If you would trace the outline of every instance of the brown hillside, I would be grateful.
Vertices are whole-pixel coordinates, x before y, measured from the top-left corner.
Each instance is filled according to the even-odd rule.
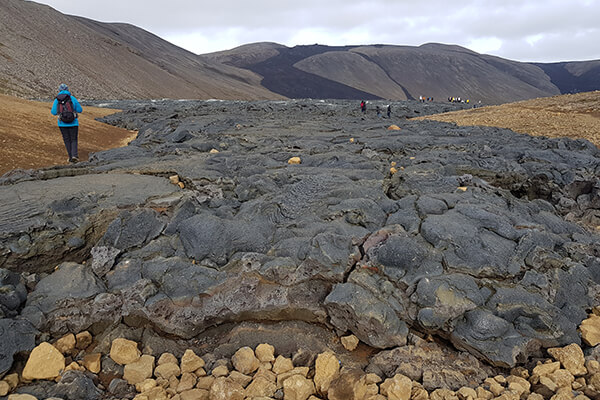
[[[507,128],[516,132],[538,136],[554,137],[585,138],[600,148],[600,91],[595,91],[570,95],[562,95],[506,104],[472,109],[416,118],[420,120],[427,119],[455,123],[462,126],[480,125]]]
[[[0,95],[0,107],[3,111],[0,116],[0,175],[16,168],[30,169],[50,166],[60,164],[67,164],[67,155],[57,123],[56,117],[50,114],[51,104],[31,101]],[[93,120],[120,110],[85,107],[79,117],[80,124],[79,135],[79,156],[82,161],[87,160],[91,152],[95,152],[111,148],[124,146],[136,136],[135,132],[115,127]]]
[[[281,97],[260,86],[260,77],[250,71],[212,62],[174,45],[140,28],[128,24],[116,23],[103,23],[83,18],[63,14],[47,6],[24,0],[1,0],[0,5],[0,93],[32,98],[51,98],[62,81],[77,90],[81,98],[111,99],[142,98],[247,99],[276,99]]]

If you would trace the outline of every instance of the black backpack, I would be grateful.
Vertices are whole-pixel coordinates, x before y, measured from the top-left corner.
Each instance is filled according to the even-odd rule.
[[[59,94],[56,98],[58,102],[58,116],[61,121],[65,123],[70,123],[74,121],[77,117],[70,95],[63,93],[64,94]]]

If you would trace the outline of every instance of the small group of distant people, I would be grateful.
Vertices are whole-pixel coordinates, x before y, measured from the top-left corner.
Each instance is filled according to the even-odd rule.
[[[457,103],[470,103],[470,100],[468,99],[465,100],[460,97],[448,97],[448,101],[450,102]]]
[[[362,113],[366,113],[367,108],[366,106],[367,102],[364,100],[362,100],[360,104],[360,108]],[[391,118],[391,105],[387,105],[386,112],[388,118]],[[378,117],[381,117],[381,109],[379,105],[377,105],[376,108],[376,112]]]
[[[62,135],[65,147],[67,151],[69,163],[75,163],[79,162],[78,149],[78,130],[79,126],[78,117],[78,113],[83,112],[82,107],[78,101],[71,93],[67,85],[61,82],[58,89],[60,91],[54,100],[51,111],[52,115],[58,116],[58,126]]]
[[[425,102],[433,102],[434,100],[434,98],[432,97],[419,96],[419,101],[424,103]]]

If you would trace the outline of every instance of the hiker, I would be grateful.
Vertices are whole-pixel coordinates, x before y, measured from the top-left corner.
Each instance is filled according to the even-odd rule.
[[[366,112],[366,103],[363,99],[360,104],[361,111],[364,113]]]
[[[78,154],[78,128],[79,126],[77,113],[82,113],[82,107],[76,98],[72,96],[67,85],[62,82],[59,86],[59,92],[52,105],[51,114],[58,116],[58,126],[61,132],[68,155],[68,163],[76,163],[79,161]]]
[[[378,117],[381,117],[381,110],[379,106],[376,106],[376,112]]]
[[[391,105],[388,105],[387,108],[387,117],[390,118],[391,118]]]

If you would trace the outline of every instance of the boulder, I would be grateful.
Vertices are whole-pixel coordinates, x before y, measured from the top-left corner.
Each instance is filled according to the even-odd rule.
[[[248,347],[242,347],[232,356],[231,360],[235,369],[240,372],[244,374],[250,374],[257,370],[260,366],[260,362],[258,358],[256,358],[254,351]]]
[[[4,376],[12,366],[13,360],[13,356],[18,353],[31,351],[35,346],[35,339],[37,331],[29,322],[21,320],[4,319],[0,319],[0,336],[3,340],[0,340],[0,377]]]
[[[53,346],[47,342],[43,342],[33,349],[23,370],[22,377],[26,380],[50,380],[54,379],[60,375],[61,371],[65,369],[65,357]]]
[[[124,368],[123,377],[127,382],[128,384],[133,385],[140,383],[153,376],[154,372],[155,359],[153,356],[144,354],[136,361],[126,364]]]
[[[139,360],[141,356],[141,352],[138,348],[138,344],[135,342],[127,339],[121,338],[117,338],[112,341],[110,352],[110,356],[112,360],[121,365],[126,365],[135,362]]]

